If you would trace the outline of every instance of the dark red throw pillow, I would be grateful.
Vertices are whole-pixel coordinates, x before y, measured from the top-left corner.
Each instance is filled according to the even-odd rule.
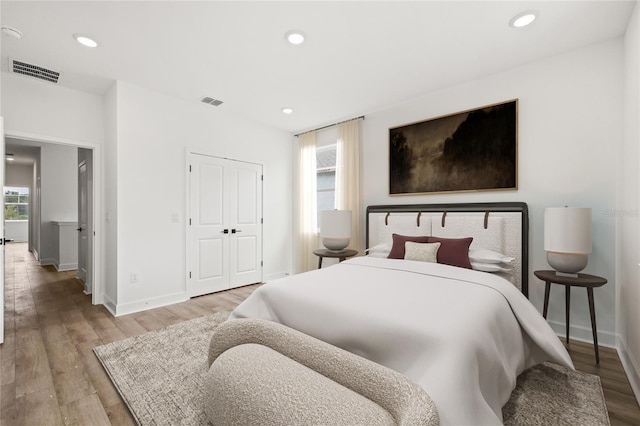
[[[464,268],[471,269],[471,265],[468,254],[470,245],[474,238],[471,237],[455,239],[451,238],[430,237],[426,238],[428,243],[440,242],[441,245],[437,253],[437,262],[440,263]]]
[[[406,236],[393,233],[392,236],[393,241],[392,248],[387,258],[394,259],[404,259],[405,253],[405,242],[409,241],[419,243],[424,243],[428,242],[429,237],[425,236]]]

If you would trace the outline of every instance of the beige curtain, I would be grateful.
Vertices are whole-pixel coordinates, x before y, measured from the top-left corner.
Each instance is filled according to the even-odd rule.
[[[317,195],[316,172],[316,132],[309,132],[300,135],[298,138],[299,149],[298,170],[298,221],[297,244],[298,251],[297,256],[297,272],[305,272],[317,268],[317,258],[313,254],[313,250],[317,248],[318,241],[317,232]]]
[[[336,208],[340,210],[352,210],[352,235],[349,247],[362,253],[361,249],[360,232],[360,184],[359,182],[360,170],[359,160],[360,156],[360,118],[342,123],[338,124],[338,134],[336,154]]]

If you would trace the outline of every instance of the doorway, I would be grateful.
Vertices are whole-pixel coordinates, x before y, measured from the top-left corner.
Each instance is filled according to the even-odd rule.
[[[28,230],[29,250],[42,265],[56,264],[56,256],[61,255],[65,249],[62,245],[67,244],[71,247],[77,260],[77,278],[83,281],[85,294],[92,294],[92,304],[102,303],[98,286],[101,281],[94,276],[99,269],[95,263],[100,251],[93,248],[97,241],[95,237],[97,220],[94,194],[98,192],[96,186],[99,182],[93,178],[97,147],[90,147],[51,140],[29,138],[5,135],[5,152],[12,154],[16,162],[28,162],[30,169],[29,217],[31,222]],[[66,228],[71,230],[73,237],[55,239],[56,231],[64,228],[55,225],[74,225]]]

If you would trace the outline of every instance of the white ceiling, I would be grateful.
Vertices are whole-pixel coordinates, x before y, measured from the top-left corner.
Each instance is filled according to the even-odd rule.
[[[1,24],[19,29],[24,35],[20,40],[2,35],[1,70],[7,71],[9,57],[63,72],[59,85],[102,94],[118,79],[197,103],[203,95],[225,101],[219,108],[294,133],[378,110],[434,90],[488,75],[548,56],[623,35],[634,7],[635,1],[457,1],[301,2],[127,1],[4,1],[0,2]],[[529,27],[515,30],[507,24],[514,15],[525,10],[536,10],[540,17]],[[307,40],[301,47],[288,44],[283,35],[292,28],[304,31]],[[85,33],[100,42],[97,50],[81,46],[71,36],[75,33]],[[285,106],[295,108],[289,117],[280,111]],[[202,108],[217,108],[201,103]]]

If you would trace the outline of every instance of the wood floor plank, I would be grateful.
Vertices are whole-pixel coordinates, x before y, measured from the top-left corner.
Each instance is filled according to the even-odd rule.
[[[84,294],[82,285],[71,271],[60,273],[53,268],[39,266],[24,244],[11,244],[6,246],[5,313],[5,342],[0,347],[0,425],[63,425],[76,426],[107,424],[129,426],[135,422],[124,402],[94,353],[93,347],[138,335],[186,320],[233,309],[260,286],[254,285],[194,298],[182,303],[114,318],[103,306],[92,306],[90,296]],[[600,347],[601,365],[595,365],[593,345],[571,340],[568,349],[577,369],[600,376],[612,426],[640,425],[640,411],[619,359],[616,350]]]
[[[53,388],[53,381],[44,342],[41,334],[39,330],[27,330],[19,333],[16,337],[16,365],[15,370],[16,392],[17,397],[21,397],[27,394],[32,393],[45,388]]]
[[[15,426],[28,426],[39,425],[56,426],[64,424],[57,400],[55,389],[51,386],[34,391],[17,397],[16,402],[16,409]]]
[[[65,424],[71,426],[82,426],[86,425],[99,426],[103,425],[107,426],[111,425],[109,418],[97,395],[90,395],[65,405],[62,410],[65,415]]]
[[[119,403],[107,406],[106,405],[105,409],[110,421],[113,426],[135,426],[136,424],[134,419],[129,410],[124,403]]]

